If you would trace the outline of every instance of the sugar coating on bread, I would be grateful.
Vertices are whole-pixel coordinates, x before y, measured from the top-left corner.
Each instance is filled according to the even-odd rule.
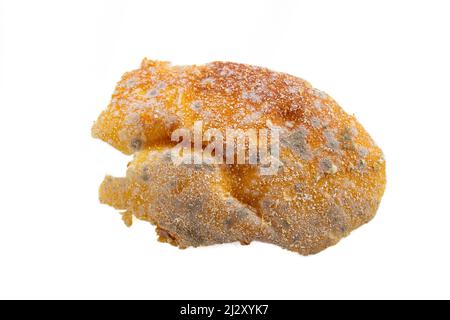
[[[382,152],[355,118],[345,113],[333,99],[303,80],[287,74],[274,72],[264,68],[228,62],[215,62],[198,66],[172,66],[168,63],[144,59],[139,69],[126,73],[118,84],[107,109],[102,112],[92,129],[93,136],[103,140],[122,152],[134,155],[124,178],[106,177],[100,188],[100,201],[121,210],[126,225],[131,225],[133,217],[156,224],[159,240],[184,248],[239,241],[244,244],[256,241],[271,243],[305,255],[316,253],[336,243],[353,230],[372,219],[376,212],[385,188],[385,162]],[[275,175],[262,175],[258,165],[243,164],[177,165],[171,161],[170,151],[175,144],[170,136],[177,128],[192,128],[197,120],[202,122],[205,129],[214,128],[225,133],[226,128],[243,129],[259,129],[272,126],[280,130],[280,168]]]

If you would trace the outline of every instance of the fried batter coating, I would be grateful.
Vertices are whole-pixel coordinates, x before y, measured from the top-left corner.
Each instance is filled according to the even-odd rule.
[[[125,223],[131,226],[132,216],[156,225],[160,240],[184,248],[239,241],[243,244],[259,241],[275,244],[304,255],[314,254],[334,244],[355,229],[371,220],[375,215],[385,188],[385,163],[382,152],[355,118],[345,113],[333,99],[301,79],[259,67],[227,62],[215,62],[200,66],[172,66],[168,63],[144,59],[140,69],[125,74],[117,86],[107,110],[102,113],[92,129],[93,136],[102,139],[124,153],[135,155],[124,178],[106,177],[100,188],[100,201],[121,210]],[[170,151],[174,144],[169,137],[176,128],[191,128],[197,120],[202,120],[205,128],[215,128],[223,132],[227,129],[265,128],[267,123],[281,130],[280,171],[274,175],[261,175],[258,165],[186,165],[175,165],[170,159]]]

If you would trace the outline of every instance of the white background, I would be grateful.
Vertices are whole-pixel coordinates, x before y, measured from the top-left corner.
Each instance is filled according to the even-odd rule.
[[[450,6],[448,1],[144,1],[0,1],[0,77],[0,129],[1,143],[0,172],[0,298],[236,298],[300,299],[305,298],[450,298],[450,159],[449,154]],[[354,113],[385,152],[388,169],[388,186],[376,218],[333,247],[315,256],[304,257],[271,245],[257,243],[244,247],[235,244],[184,250],[158,243],[152,227],[143,221],[127,229],[114,209],[99,204],[96,191],[105,174],[123,175],[129,158],[102,142],[90,138],[90,127],[102,109],[106,107],[113,89],[123,72],[136,68],[144,57],[171,61],[177,64],[200,64],[215,60],[227,60],[260,65],[299,76],[333,96],[347,112]]]

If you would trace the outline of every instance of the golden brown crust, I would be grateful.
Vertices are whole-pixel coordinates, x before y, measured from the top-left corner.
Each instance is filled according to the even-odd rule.
[[[246,243],[256,240],[275,244],[306,255],[318,252],[337,242],[356,228],[370,220],[375,214],[385,188],[385,163],[381,151],[354,117],[348,115],[327,95],[313,88],[304,80],[258,67],[226,62],[215,62],[201,66],[171,66],[167,63],[144,60],[140,69],[125,74],[119,83],[107,110],[102,113],[92,130],[93,136],[102,139],[126,154],[134,154],[134,159],[129,166],[126,178],[106,178],[100,189],[100,200],[124,211],[124,220],[130,224],[131,215],[157,225],[161,240],[183,247],[238,241]],[[278,174],[269,176],[261,175],[256,165],[243,165],[175,166],[168,156],[171,146],[170,135],[177,127],[191,128],[195,120],[202,120],[204,128],[217,128],[224,132],[226,128],[264,128],[268,123],[281,129],[281,156],[282,168]]]

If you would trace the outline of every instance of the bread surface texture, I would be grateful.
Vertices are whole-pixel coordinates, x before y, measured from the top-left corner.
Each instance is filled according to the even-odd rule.
[[[299,78],[260,67],[228,62],[213,62],[205,65],[173,66],[169,63],[144,59],[139,69],[124,74],[114,92],[109,106],[102,112],[92,128],[93,137],[101,139],[127,155],[133,155],[125,177],[106,177],[100,187],[100,201],[120,210],[125,223],[130,226],[134,218],[147,221],[155,225],[159,240],[183,248],[233,242],[249,244],[253,241],[270,243],[304,255],[315,254],[335,244],[353,230],[370,221],[375,215],[385,189],[385,161],[382,152],[355,117],[347,114],[331,97]],[[225,136],[227,129],[248,130],[276,129],[279,133],[279,168],[275,174],[261,174],[261,164],[219,164],[211,162],[199,164],[174,163],[171,153],[177,142],[172,139],[173,132],[182,128],[191,130],[201,120],[203,130],[213,129]],[[193,151],[193,157],[208,157]]]

